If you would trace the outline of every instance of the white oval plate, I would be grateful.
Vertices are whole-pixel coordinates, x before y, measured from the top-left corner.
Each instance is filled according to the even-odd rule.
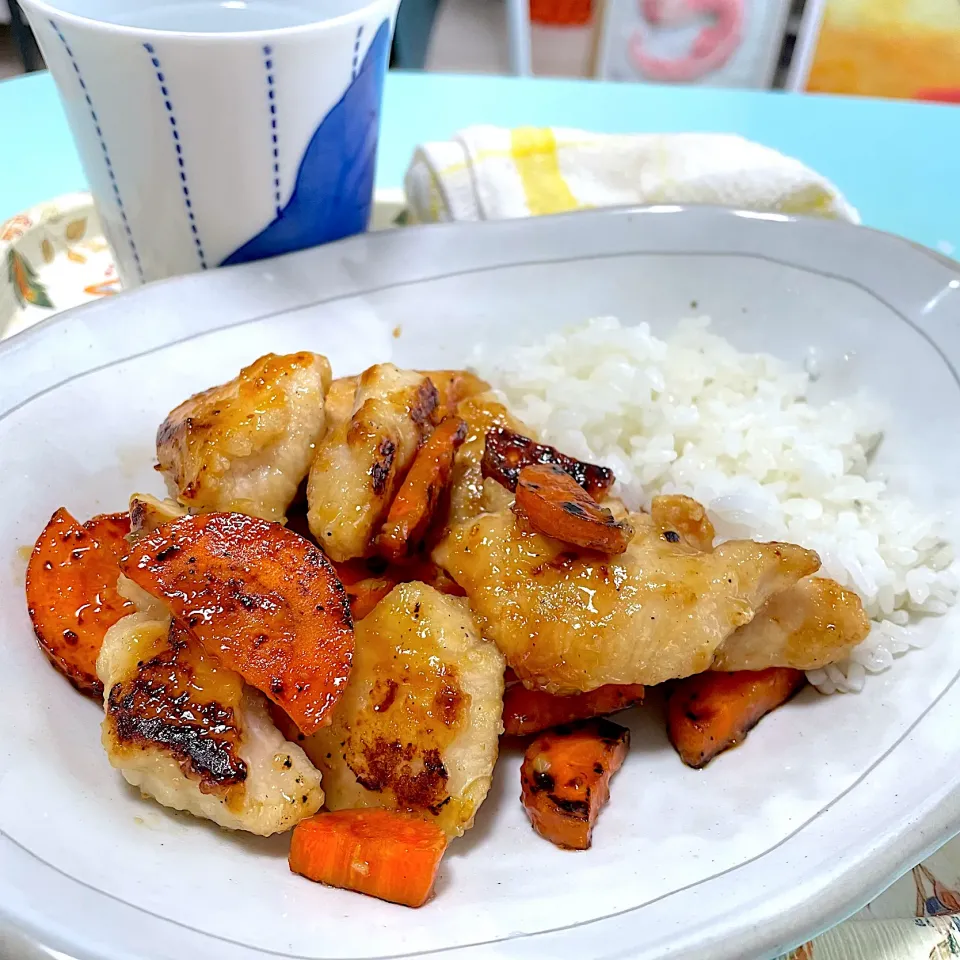
[[[592,315],[612,314],[665,331],[695,302],[740,349],[768,350],[798,364],[813,345],[821,354],[820,397],[865,387],[888,402],[892,417],[879,462],[897,487],[944,513],[956,543],[960,446],[953,439],[960,414],[960,275],[935,256],[889,236],[825,221],[672,207],[598,212],[535,220],[420,228],[365,237],[271,261],[157,284],[49,320],[0,346],[0,447],[3,451],[0,588],[0,916],[25,939],[86,960],[145,958],[463,958],[734,958],[775,955],[847,916],[960,828],[960,646],[954,642],[960,610],[917,626],[932,648],[905,656],[856,696],[821,697],[810,690],[758,726],[745,745],[699,773],[683,768],[670,747],[655,709],[635,712],[633,747],[587,853],[561,852],[532,834],[518,800],[518,755],[505,756],[476,826],[444,859],[435,899],[419,912],[311,884],[288,873],[285,840],[234,836],[143,800],[110,769],[100,747],[97,707],[73,693],[36,651],[23,599],[23,552],[59,504],[82,516],[123,507],[131,490],[160,491],[153,469],[153,431],[166,413],[188,394],[231,377],[242,364],[267,351],[316,350],[327,354],[340,375],[386,359],[423,368],[462,364],[477,339],[502,346]]]

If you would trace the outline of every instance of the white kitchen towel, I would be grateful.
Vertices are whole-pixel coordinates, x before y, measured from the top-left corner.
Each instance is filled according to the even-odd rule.
[[[414,222],[504,219],[615,205],[712,204],[764,212],[816,215],[859,222],[858,214],[831,182],[796,159],[736,135],[718,134],[660,134],[606,135],[561,128],[504,128],[477,125],[464,130],[449,141],[422,144],[416,151],[405,178],[410,218]]]

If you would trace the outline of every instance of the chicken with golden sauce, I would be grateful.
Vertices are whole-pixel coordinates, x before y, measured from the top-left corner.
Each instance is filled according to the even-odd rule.
[[[174,409],[160,426],[156,438],[159,467],[180,504],[195,511],[233,511],[282,522],[313,460],[316,444],[323,438],[325,423],[324,400],[331,381],[331,367],[325,356],[303,352],[284,356],[268,354],[243,369],[234,380],[195,395]]]
[[[466,603],[420,582],[397,585],[356,627],[354,661],[348,686],[334,712],[332,724],[307,738],[301,744],[322,773],[327,805],[331,810],[375,806],[417,813],[434,821],[451,837],[469,828],[490,787],[501,731],[504,661],[496,646],[481,638]]]
[[[535,532],[509,509],[458,524],[434,551],[434,559],[465,590],[482,632],[496,643],[524,685],[557,694],[575,694],[607,684],[655,684],[708,669],[720,645],[770,598],[820,568],[819,558],[811,551],[789,544],[730,541],[707,553],[684,540],[676,531],[663,530],[649,514],[630,514],[636,532],[623,554],[613,557],[578,550]]]
[[[367,552],[422,441],[438,401],[437,390],[429,378],[413,371],[400,370],[391,364],[380,364],[366,370],[359,378],[351,416],[327,435],[319,446],[310,471],[307,491],[309,529],[326,553],[337,563],[362,556]]]
[[[96,669],[104,687],[105,717],[102,726],[102,742],[112,765],[133,785],[162,804],[209,819],[228,829],[242,830],[265,836],[287,830],[300,820],[315,813],[324,802],[319,775],[298,745],[287,742],[270,720],[265,698],[198,645],[157,600],[109,628],[102,645]],[[145,595],[135,591],[131,596],[142,604]]]

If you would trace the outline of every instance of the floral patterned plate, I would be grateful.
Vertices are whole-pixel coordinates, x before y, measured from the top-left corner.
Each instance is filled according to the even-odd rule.
[[[65,195],[23,212],[0,224],[0,339],[4,339],[65,309],[120,292],[121,285],[91,197],[87,192]],[[406,204],[401,190],[383,190],[376,192],[371,230],[379,230],[402,224]]]

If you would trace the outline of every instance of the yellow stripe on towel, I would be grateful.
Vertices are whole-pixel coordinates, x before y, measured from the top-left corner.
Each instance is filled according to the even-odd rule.
[[[578,209],[580,205],[571,192],[560,171],[556,140],[552,130],[527,127],[511,130],[511,154],[520,178],[529,211],[533,215],[542,215]]]

